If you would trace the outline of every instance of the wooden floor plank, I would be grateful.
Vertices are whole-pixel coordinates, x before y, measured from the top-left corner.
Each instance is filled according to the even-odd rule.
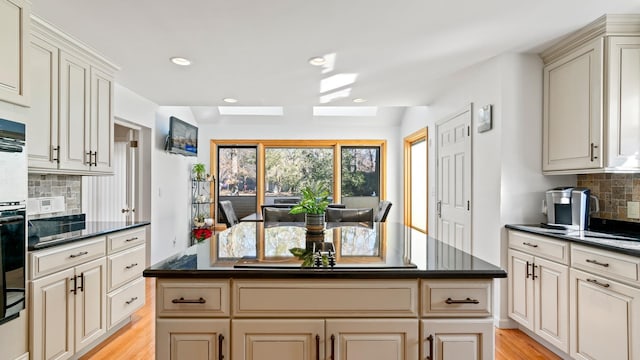
[[[134,314],[131,323],[121,329],[102,344],[83,356],[80,360],[152,360],[155,356],[155,278],[146,278],[146,305]],[[513,329],[496,329],[496,338],[495,360],[552,360],[562,359],[519,330]]]

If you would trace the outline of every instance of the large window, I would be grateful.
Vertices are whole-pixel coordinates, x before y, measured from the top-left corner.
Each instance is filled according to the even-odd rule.
[[[301,188],[310,183],[324,182],[330,190],[333,202],[340,202],[351,208],[364,207],[376,209],[379,199],[385,199],[384,159],[386,142],[379,140],[305,140],[211,140],[211,161],[217,175],[217,200],[230,200],[239,219],[261,210],[261,205],[280,203],[297,203]],[[224,222],[217,216],[216,223]]]
[[[296,203],[299,198],[300,190],[305,186],[312,183],[324,183],[329,189],[333,189],[333,148],[288,148],[270,147],[265,149],[265,179],[264,183],[265,189],[265,204],[292,202]]]

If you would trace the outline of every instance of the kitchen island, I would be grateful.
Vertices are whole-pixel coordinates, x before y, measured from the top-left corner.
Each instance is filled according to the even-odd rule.
[[[422,359],[429,355],[433,359],[492,359],[494,350],[493,319],[493,279],[507,277],[504,270],[400,224],[391,223],[361,224],[327,224],[323,240],[334,244],[336,265],[316,268],[300,268],[301,261],[289,254],[289,248],[306,248],[305,230],[301,224],[283,224],[273,227],[260,223],[241,223],[145,270],[144,276],[158,278],[156,282],[156,359],[345,359]]]

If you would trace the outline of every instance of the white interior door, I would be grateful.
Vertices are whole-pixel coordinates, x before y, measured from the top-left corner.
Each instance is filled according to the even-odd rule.
[[[461,250],[471,253],[471,133],[470,129],[471,123],[471,105],[450,117],[436,123],[436,157],[437,211],[436,230],[438,239]]]

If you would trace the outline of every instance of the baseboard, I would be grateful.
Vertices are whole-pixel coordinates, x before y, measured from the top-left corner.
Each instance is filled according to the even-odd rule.
[[[518,323],[508,318],[501,319],[499,318],[494,318],[494,326],[500,329],[515,329],[519,328],[519,327]]]

